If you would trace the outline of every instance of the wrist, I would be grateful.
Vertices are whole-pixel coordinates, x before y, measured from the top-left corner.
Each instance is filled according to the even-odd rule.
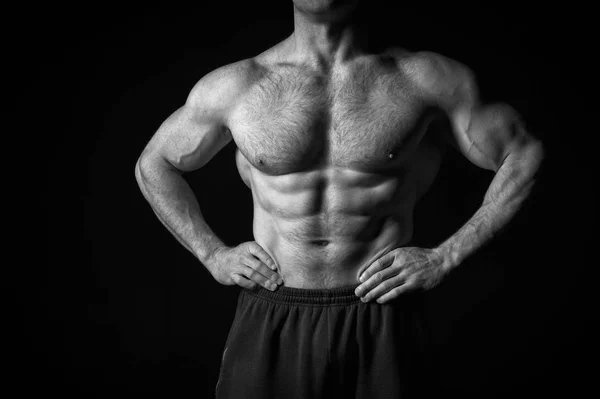
[[[453,269],[458,266],[459,262],[458,251],[454,250],[452,245],[448,242],[444,242],[435,249],[435,253],[436,252],[440,260],[441,266],[444,271],[449,271]]]
[[[213,245],[210,249],[203,248],[196,251],[196,256],[200,261],[206,268],[212,274],[216,264],[216,257],[219,252],[226,247],[224,244]]]

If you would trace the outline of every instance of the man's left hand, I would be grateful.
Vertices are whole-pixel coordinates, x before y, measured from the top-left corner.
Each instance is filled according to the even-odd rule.
[[[406,292],[421,288],[430,289],[437,285],[442,279],[447,271],[443,268],[444,259],[440,252],[434,249],[426,249],[415,247],[404,247],[392,250],[375,261],[363,272],[360,278],[362,284],[356,288],[355,294],[364,302],[375,300],[379,303],[385,303]]]

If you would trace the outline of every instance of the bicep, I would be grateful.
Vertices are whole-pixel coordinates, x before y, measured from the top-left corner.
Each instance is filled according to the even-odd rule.
[[[480,102],[478,87],[474,73],[467,67],[454,61],[448,60],[444,65],[443,72],[440,79],[443,83],[438,84],[441,88],[438,92],[439,103],[447,112],[450,118],[453,132],[452,139],[454,145],[469,161],[482,168],[495,171],[499,168],[510,153],[517,150],[530,138],[526,131],[519,115],[513,108],[506,104],[501,103],[485,105]]]
[[[219,68],[207,74],[194,86],[189,95],[185,105],[171,115],[160,127],[150,141],[144,152],[147,158],[153,162],[158,161],[184,172],[195,170],[205,165],[228,143],[233,139],[226,123],[229,113],[246,85],[249,66],[249,62],[244,60],[239,62]]]
[[[490,170],[497,171],[511,153],[517,152],[531,140],[531,136],[527,133],[521,119],[515,110],[506,104],[495,104],[483,106],[472,104],[463,104],[458,106],[452,111],[453,138],[455,145],[465,157],[478,166]]]
[[[518,154],[526,150],[535,139],[527,132],[518,113],[511,107],[505,104],[481,105],[479,98],[479,92],[474,73],[465,65],[440,55],[431,53],[421,53],[418,58],[420,62],[419,75],[421,84],[450,119],[452,134],[447,136],[455,148],[474,164],[485,169],[497,171],[510,154]]]
[[[228,130],[217,115],[207,110],[199,110],[187,104],[176,111],[163,122],[148,144],[144,152],[149,157],[166,162],[178,170],[185,172],[198,169],[205,165],[211,159],[232,139]]]

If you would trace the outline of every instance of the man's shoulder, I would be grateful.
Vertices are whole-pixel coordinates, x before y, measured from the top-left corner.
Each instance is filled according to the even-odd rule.
[[[467,66],[456,60],[442,54],[429,51],[419,51],[415,52],[401,51],[395,51],[396,62],[402,73],[419,86],[423,88],[437,90],[453,86],[458,83],[472,78],[472,72]]]
[[[202,77],[193,87],[188,96],[187,102],[190,106],[202,108],[226,108],[232,105],[252,84],[256,77],[260,72],[260,67],[254,58],[247,58],[228,64],[222,66],[213,70]]]

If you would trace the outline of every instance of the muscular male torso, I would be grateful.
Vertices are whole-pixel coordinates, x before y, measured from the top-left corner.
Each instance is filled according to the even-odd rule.
[[[227,126],[237,147],[236,160],[241,178],[251,190],[254,203],[253,237],[275,261],[286,286],[301,288],[330,288],[358,283],[359,273],[382,254],[409,243],[413,232],[413,213],[416,203],[429,188],[439,168],[443,142],[436,121],[440,114],[435,106],[421,91],[411,71],[414,69],[410,53],[395,50],[385,54],[359,56],[328,71],[285,58],[285,41],[247,62],[251,64],[247,87],[228,115]]]

